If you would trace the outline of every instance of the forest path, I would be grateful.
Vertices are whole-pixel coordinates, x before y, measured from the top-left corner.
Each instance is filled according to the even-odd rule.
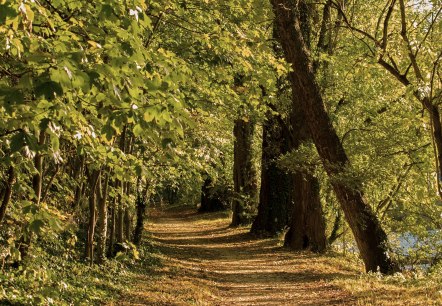
[[[162,266],[151,273],[140,278],[139,282],[129,295],[126,302],[121,301],[120,305],[355,305],[355,299],[347,292],[329,283],[334,279],[354,276],[354,272],[330,262],[330,258],[314,255],[306,252],[294,253],[282,248],[277,239],[257,239],[248,233],[248,228],[230,228],[228,219],[225,213],[200,214],[188,209],[166,211],[154,211],[151,215],[147,229],[151,233],[154,243],[161,253]]]

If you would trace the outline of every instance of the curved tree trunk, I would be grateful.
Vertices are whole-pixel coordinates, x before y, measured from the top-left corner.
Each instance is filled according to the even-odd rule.
[[[240,119],[236,119],[234,127],[234,174],[233,172],[235,199],[234,198],[232,205],[232,226],[237,226],[251,223],[253,211],[255,209],[257,192],[256,172],[253,165],[252,156],[252,149],[254,129],[254,123]]]
[[[367,271],[375,271],[379,270],[383,273],[391,273],[397,270],[397,264],[389,257],[388,239],[371,207],[365,201],[361,187],[350,187],[338,179],[350,165],[348,158],[325,109],[320,90],[316,82],[311,61],[309,57],[309,52],[302,35],[298,13],[295,11],[296,3],[292,0],[271,0],[276,17],[275,22],[278,29],[279,39],[284,51],[286,60],[292,65],[294,72],[290,73],[292,89],[299,97],[312,138],[320,156],[327,174],[332,178],[332,185],[354,235]]]

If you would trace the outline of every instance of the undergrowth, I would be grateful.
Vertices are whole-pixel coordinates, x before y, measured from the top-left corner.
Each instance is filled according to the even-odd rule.
[[[5,264],[0,274],[0,305],[102,305],[116,299],[127,291],[133,283],[137,274],[148,271],[159,265],[158,258],[152,255],[157,251],[146,240],[138,250],[118,254],[116,258],[108,260],[101,265],[91,265],[79,259],[80,249],[73,250],[56,243],[46,243],[39,241],[33,246],[31,254],[17,267]]]

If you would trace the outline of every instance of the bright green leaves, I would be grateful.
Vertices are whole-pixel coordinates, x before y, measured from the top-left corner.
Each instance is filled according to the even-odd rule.
[[[136,124],[133,129],[133,134],[134,132],[135,137],[138,137],[142,135],[143,131],[143,129],[140,124]]]
[[[154,117],[158,116],[158,112],[157,112],[155,107],[148,107],[145,111],[143,115],[143,118],[145,122],[151,122],[156,118]]]
[[[50,76],[51,80],[55,82],[60,84],[62,86],[70,87],[72,78],[72,72],[67,67],[64,69],[51,69],[50,72]]]
[[[76,63],[75,60],[64,60],[59,63],[57,68],[50,69],[50,79],[55,82],[59,84],[64,90],[64,91],[73,90],[77,92],[81,90],[83,94],[88,93],[92,85],[90,77],[88,73],[90,71],[82,71],[81,67],[79,67],[80,63]],[[95,81],[96,77],[93,73],[92,75]]]

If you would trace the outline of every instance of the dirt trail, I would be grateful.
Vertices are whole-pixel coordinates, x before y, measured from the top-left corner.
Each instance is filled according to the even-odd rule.
[[[154,242],[161,252],[161,259],[164,265],[152,275],[141,277],[138,285],[129,296],[129,302],[122,302],[121,305],[351,305],[356,303],[349,293],[333,285],[329,282],[336,278],[347,277],[355,273],[331,264],[328,258],[305,253],[293,253],[280,247],[276,239],[257,239],[250,235],[247,228],[233,229],[228,227],[230,221],[222,214],[198,214],[190,210],[157,212],[152,216],[148,228]]]

